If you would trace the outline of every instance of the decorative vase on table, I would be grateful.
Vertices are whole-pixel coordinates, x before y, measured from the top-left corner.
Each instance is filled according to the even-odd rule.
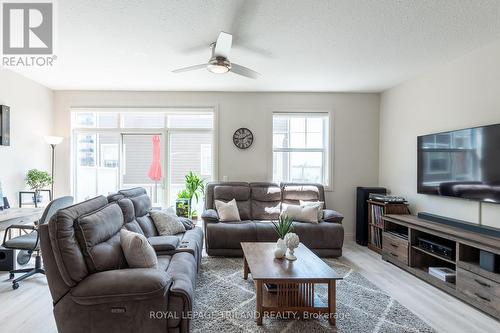
[[[288,250],[288,251],[286,255],[286,259],[293,261],[297,259],[295,255],[294,256],[294,251],[299,245],[300,241],[298,236],[294,233],[289,233],[285,236],[285,240]]]
[[[283,258],[286,252],[287,246],[286,247],[285,237],[292,228],[292,220],[285,216],[280,216],[277,222],[272,222],[278,237],[276,244],[276,249],[274,250],[274,254],[275,258],[279,259]]]
[[[276,245],[276,249],[274,250],[274,254],[275,258],[280,259],[282,259],[285,255],[287,248],[284,239],[280,238],[277,241]]]

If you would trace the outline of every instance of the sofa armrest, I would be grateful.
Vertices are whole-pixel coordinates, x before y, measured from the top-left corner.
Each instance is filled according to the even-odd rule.
[[[219,217],[217,211],[213,209],[208,209],[204,211],[201,216],[205,223],[206,222],[219,222]]]
[[[326,209],[324,209],[323,212],[323,221],[327,222],[336,223],[341,223],[344,217],[343,215],[338,212],[334,210]]]
[[[149,243],[153,248],[156,252],[165,251],[171,251],[176,249],[179,244],[179,238],[176,236],[163,236],[159,235],[161,236],[154,236],[150,237],[147,239]]]
[[[167,299],[165,296],[172,283],[170,278],[163,271],[153,268],[127,268],[100,272],[89,275],[71,290],[71,296],[76,303],[83,305],[90,305],[116,302],[133,301],[137,301],[154,298],[163,298],[167,305]]]

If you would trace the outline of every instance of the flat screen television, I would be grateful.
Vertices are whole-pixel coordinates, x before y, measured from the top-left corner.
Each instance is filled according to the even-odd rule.
[[[418,193],[439,195],[495,203],[500,203],[500,124],[491,125],[418,136],[417,173],[417,181]]]

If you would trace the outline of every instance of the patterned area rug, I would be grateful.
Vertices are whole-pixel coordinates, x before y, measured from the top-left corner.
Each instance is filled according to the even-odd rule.
[[[254,319],[255,303],[254,284],[250,273],[248,281],[243,280],[242,258],[221,258],[203,257],[202,262],[202,268],[198,279],[193,313],[192,332],[329,332],[333,331],[326,318],[303,319],[293,318],[270,318],[264,317],[262,326],[257,326]],[[336,259],[324,259],[326,263],[345,278],[337,283],[337,332],[373,333],[430,332],[436,332],[431,327],[418,317],[346,264]],[[316,289],[323,301],[327,302],[327,285],[317,285]]]

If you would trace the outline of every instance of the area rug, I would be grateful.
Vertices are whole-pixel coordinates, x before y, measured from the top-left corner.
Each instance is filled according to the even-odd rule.
[[[193,306],[193,313],[192,332],[330,332],[334,331],[325,317],[307,319],[293,318],[263,318],[263,326],[256,326],[255,321],[255,303],[254,284],[250,274],[248,280],[243,280],[243,268],[242,259],[236,258],[220,258],[204,257],[197,283],[195,302]],[[336,259],[324,259],[326,263],[345,278],[337,283],[337,332],[368,333],[435,332],[431,327],[418,317],[345,263]],[[323,301],[327,300],[327,286],[318,285],[316,289]]]

